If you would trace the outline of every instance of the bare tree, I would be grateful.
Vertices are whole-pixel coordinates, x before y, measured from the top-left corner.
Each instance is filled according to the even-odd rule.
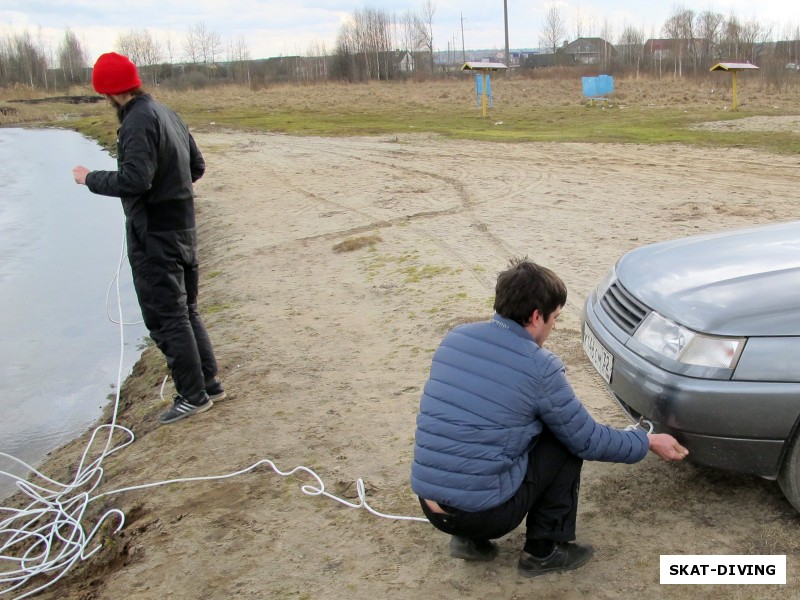
[[[642,58],[644,39],[644,33],[642,30],[626,24],[619,39],[618,44],[620,50],[622,63],[627,67],[635,69],[636,76],[638,79]]]
[[[208,29],[204,21],[200,21],[188,29],[184,40],[183,47],[187,60],[195,65],[202,64],[206,69],[206,73],[212,76],[216,73],[217,64],[216,63],[218,58],[223,55],[225,48],[219,33]]]
[[[396,46],[405,52],[413,52],[417,50],[416,36],[415,15],[408,9],[395,24]]]
[[[207,64],[216,65],[217,59],[223,54],[223,44],[221,36],[217,31],[208,31],[206,38],[205,49],[204,54],[206,58],[205,61]]]
[[[231,66],[231,77],[234,82],[244,84],[249,86],[251,82],[250,63],[250,56],[248,47],[246,42],[244,36],[240,35],[236,40],[229,43],[228,48],[228,61]]]
[[[430,61],[430,72],[432,76],[434,72],[434,50],[433,21],[436,10],[435,0],[425,0],[421,13],[421,17],[417,22],[417,36],[418,47],[429,53]]]
[[[559,6],[552,3],[546,11],[542,24],[542,29],[540,35],[540,46],[550,49],[554,55],[557,50],[559,43],[566,35],[566,26],[564,17]]]
[[[57,51],[58,66],[61,71],[65,81],[69,85],[84,82],[88,63],[88,57],[86,52],[75,35],[68,27]]]
[[[162,60],[162,54],[160,44],[145,28],[141,30],[131,30],[119,34],[116,39],[115,46],[119,52],[129,57],[139,68],[141,75],[146,78],[154,85],[158,83],[159,65]]]
[[[183,48],[186,60],[193,64],[198,64],[202,58],[202,40],[199,36],[194,27],[188,29],[183,42]]]
[[[764,51],[766,43],[772,35],[772,28],[764,26],[756,20],[751,20],[743,23],[732,14],[727,20],[720,42],[720,50],[727,60],[756,62]]]
[[[371,45],[369,39],[370,34],[368,21],[369,17],[366,9],[364,12],[356,10],[353,15],[352,20],[352,27],[351,31],[354,39],[356,52],[363,58],[363,63],[366,78],[371,80],[373,71],[370,56]]]
[[[163,46],[166,57],[167,62],[174,65],[175,57],[175,50],[174,43],[170,34],[168,33],[164,42]]]
[[[612,47],[610,41],[614,35],[613,26],[609,20],[605,18],[600,32],[600,36],[603,41],[602,50],[602,66],[605,70],[610,66],[611,60],[611,51]]]
[[[336,75],[352,82],[357,77],[355,55],[356,50],[352,32],[352,24],[343,22],[337,34],[334,69]]]
[[[27,29],[25,31],[13,34],[3,40],[0,50],[0,85],[19,84],[34,87],[49,88],[47,53],[40,31],[38,38],[34,39]]]
[[[699,67],[710,67],[710,62],[713,62],[715,55],[723,30],[725,20],[722,14],[709,11],[705,11],[696,16],[696,24],[695,28],[698,44],[696,49]]]
[[[138,66],[144,67],[158,65],[162,59],[161,47],[158,41],[152,36],[148,30],[143,29],[141,30],[132,30],[119,34],[117,37],[115,45],[119,52],[126,55]]]
[[[315,42],[310,45],[307,51],[308,68],[307,78],[312,81],[325,81],[329,76],[329,62],[326,47],[324,43]]]
[[[368,8],[363,10],[358,10],[354,12],[349,22],[344,24],[340,28],[337,45],[341,49],[343,54],[351,57],[350,68],[350,77],[385,80],[391,77],[391,53],[392,49],[391,20],[388,14],[383,11]]]
[[[665,37],[673,40],[673,47],[677,54],[674,65],[674,74],[679,77],[683,76],[684,61],[688,59],[692,59],[694,55],[695,40],[694,25],[694,11],[681,8],[676,8],[674,13],[668,18],[663,27]]]
[[[379,80],[383,79],[388,80],[392,74],[392,66],[391,55],[392,49],[391,18],[385,11],[376,9],[367,9],[366,12],[367,33],[366,38],[369,48],[370,53],[374,55],[376,67],[376,78]]]
[[[578,4],[574,12],[573,19],[573,40],[576,40],[585,36],[587,25],[587,17],[585,9]]]

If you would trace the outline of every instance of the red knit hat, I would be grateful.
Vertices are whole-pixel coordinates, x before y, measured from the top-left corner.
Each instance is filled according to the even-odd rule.
[[[141,83],[136,66],[125,56],[112,52],[101,55],[97,60],[92,71],[92,83],[95,90],[101,94],[121,94],[140,87]]]

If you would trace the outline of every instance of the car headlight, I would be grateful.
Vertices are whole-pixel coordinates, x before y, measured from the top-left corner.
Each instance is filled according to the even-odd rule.
[[[710,336],[692,331],[655,312],[651,312],[633,335],[633,338],[652,350],[668,358],[688,364],[711,367],[731,369],[735,367],[744,346],[745,339],[724,337]]]

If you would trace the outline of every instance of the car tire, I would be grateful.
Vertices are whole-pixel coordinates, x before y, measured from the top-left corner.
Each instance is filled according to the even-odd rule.
[[[790,443],[778,474],[778,483],[786,499],[793,505],[796,510],[800,512],[800,431],[798,431],[793,438]]]

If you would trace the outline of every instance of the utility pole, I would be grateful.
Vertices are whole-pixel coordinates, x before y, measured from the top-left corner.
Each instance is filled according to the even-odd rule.
[[[464,22],[463,13],[461,13],[461,23],[462,45],[462,63],[466,63],[465,51],[464,32]]]
[[[507,1],[508,0],[504,0],[504,10],[505,32],[505,65],[510,68],[509,55],[509,45],[508,24]]]

